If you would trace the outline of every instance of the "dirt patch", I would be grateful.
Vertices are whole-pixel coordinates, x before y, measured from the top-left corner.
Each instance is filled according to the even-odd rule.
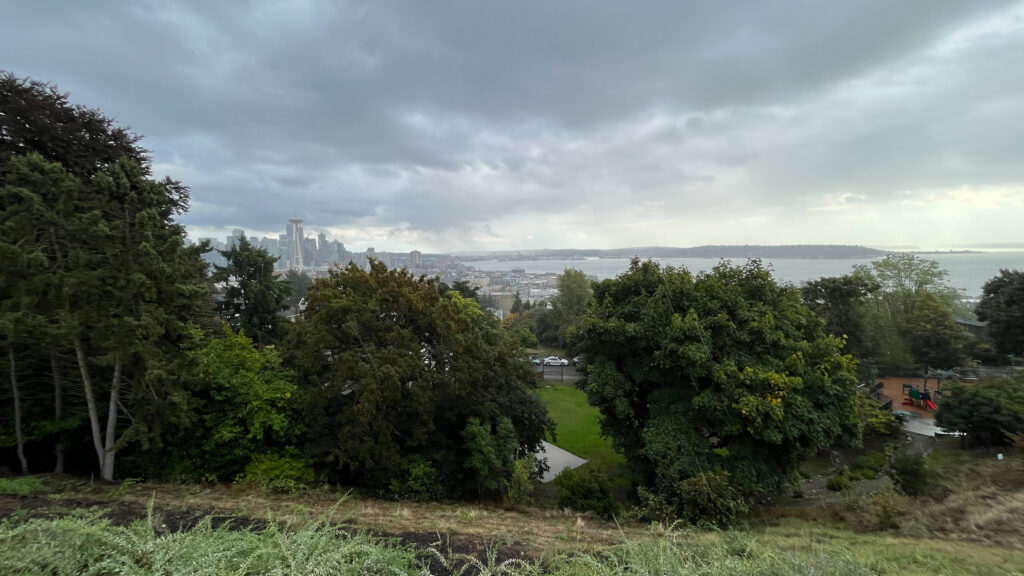
[[[936,404],[941,403],[941,393],[942,387],[937,378],[909,377],[882,377],[875,380],[884,383],[882,393],[893,399],[893,410],[903,410],[930,418],[934,417],[934,411],[912,405],[903,405],[902,402],[908,397],[904,390],[904,384],[915,386],[920,390],[926,388],[932,392],[933,400]],[[935,395],[936,390],[941,392]]]

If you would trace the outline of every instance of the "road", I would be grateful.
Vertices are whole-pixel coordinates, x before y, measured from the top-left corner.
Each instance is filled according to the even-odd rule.
[[[543,368],[543,379],[546,380],[562,380],[560,379],[573,380],[578,379],[581,375],[574,366],[570,365],[566,366],[535,366],[536,371],[540,373],[540,368]]]

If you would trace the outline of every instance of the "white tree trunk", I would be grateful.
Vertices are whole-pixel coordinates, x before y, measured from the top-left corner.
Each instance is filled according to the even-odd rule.
[[[83,347],[80,339],[76,338],[75,343],[76,354],[83,382],[91,428],[94,447],[102,471],[104,460],[104,452],[98,416],[97,404],[89,375]]]
[[[111,386],[109,402],[102,462],[101,469],[101,478],[108,481],[114,481],[114,465],[116,452],[114,447],[116,434],[116,426],[118,414],[118,404],[122,365],[119,353],[115,360],[114,374]]]
[[[62,380],[60,372],[60,367],[55,350],[50,349],[50,357],[52,375],[54,386],[54,419],[58,423],[62,422],[63,400],[63,391]],[[55,447],[55,454],[56,458],[54,474],[62,474],[64,471],[64,465],[65,455],[64,446],[60,439],[59,439]]]
[[[9,346],[10,378],[13,395],[15,415],[15,428],[17,449],[17,453],[23,474],[28,474],[28,464],[24,452],[24,439],[22,429],[22,418],[20,400],[20,394],[18,385],[14,351],[13,346]]]

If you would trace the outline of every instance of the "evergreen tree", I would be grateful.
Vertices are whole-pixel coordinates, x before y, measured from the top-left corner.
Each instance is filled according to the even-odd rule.
[[[1024,271],[1001,269],[999,275],[987,281],[983,288],[983,295],[975,310],[979,319],[988,323],[988,329],[997,350],[1003,354],[1024,354]]]
[[[281,312],[287,309],[286,302],[292,288],[287,280],[275,277],[273,272],[277,258],[270,255],[267,250],[254,245],[243,234],[232,248],[220,252],[226,260],[226,266],[215,266],[213,280],[224,284],[221,300],[217,304],[217,311],[221,317],[235,331],[240,331],[250,338],[259,346],[278,343],[283,333]]]

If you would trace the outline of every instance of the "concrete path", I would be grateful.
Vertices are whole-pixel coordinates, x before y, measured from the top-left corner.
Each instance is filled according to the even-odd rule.
[[[541,452],[537,454],[537,459],[542,459],[546,458],[549,466],[549,471],[542,477],[541,481],[546,483],[554,479],[557,474],[566,468],[570,468],[574,469],[586,463],[586,460],[543,440]]]
[[[940,428],[935,425],[935,419],[931,418],[925,418],[915,414],[911,414],[903,424],[903,429],[911,433],[923,436],[934,436]]]

